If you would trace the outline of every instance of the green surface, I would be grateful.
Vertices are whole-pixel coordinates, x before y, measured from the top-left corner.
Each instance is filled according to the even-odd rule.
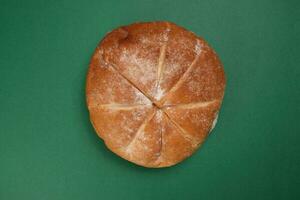
[[[299,126],[300,102],[300,58],[299,53],[300,1],[266,0],[243,1],[237,0],[177,1],[135,1],[131,0],[121,1],[22,1],[0,0],[0,200],[9,200],[22,199],[28,200],[131,199],[155,200],[180,199],[300,199],[300,130]],[[226,93],[218,124],[202,149],[183,163],[167,169],[148,169],[137,166],[119,158],[107,150],[102,142],[96,135],[89,121],[86,107],[84,90],[86,73],[89,60],[99,40],[109,31],[118,26],[138,21],[150,21],[152,20],[170,20],[191,30],[204,37],[215,49],[223,62],[227,77]]]

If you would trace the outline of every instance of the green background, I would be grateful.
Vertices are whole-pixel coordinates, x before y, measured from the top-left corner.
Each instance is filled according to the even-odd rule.
[[[254,0],[250,1],[232,0],[181,1],[175,0],[147,1],[98,1],[22,1],[0,0],[0,200],[26,199],[30,200],[129,199],[157,200],[165,199],[300,199],[300,117],[299,52],[300,2],[295,0]],[[167,169],[148,169],[137,166],[119,158],[106,149],[103,143],[96,135],[89,121],[88,114],[85,104],[85,79],[89,60],[99,40],[108,32],[116,27],[138,21],[151,21],[153,20],[169,20],[187,28],[204,37],[218,53],[224,65],[227,77],[226,93],[218,124],[201,150],[181,164]]]

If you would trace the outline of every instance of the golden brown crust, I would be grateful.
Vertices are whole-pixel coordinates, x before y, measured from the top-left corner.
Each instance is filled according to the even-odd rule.
[[[98,135],[102,138],[109,149],[125,159],[142,166],[149,167],[167,167],[178,163],[192,154],[203,142],[212,128],[224,95],[225,83],[225,74],[221,63],[213,49],[201,38],[181,27],[169,22],[149,22],[145,23],[137,23],[115,29],[101,41],[92,57],[87,77],[86,93],[89,112],[91,121]]]

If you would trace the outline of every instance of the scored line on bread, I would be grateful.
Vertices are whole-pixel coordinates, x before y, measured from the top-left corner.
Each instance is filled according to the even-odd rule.
[[[151,107],[151,103],[150,105],[148,104],[144,104],[146,105],[142,104],[135,105],[129,104],[115,104],[111,103],[113,104],[106,104],[98,105],[97,108],[102,109],[119,110],[129,110],[138,108],[147,107]]]
[[[130,153],[130,148],[132,144],[136,139],[137,138],[143,133],[143,131],[148,123],[154,116],[156,113],[156,109],[155,109],[150,113],[149,113],[145,120],[141,125],[130,142],[129,143],[125,148],[125,151],[130,154],[131,152]]]
[[[211,101],[204,101],[192,103],[177,104],[171,105],[166,105],[162,108],[171,108],[169,107],[178,108],[190,109],[202,107],[206,107],[214,103],[219,101],[217,100],[213,100]]]
[[[135,84],[127,77],[122,73],[118,70],[116,69],[118,68],[113,65],[115,64],[110,63],[109,64],[107,60],[104,64],[108,67],[111,67],[111,69],[118,73],[118,74],[132,86],[142,93],[143,95],[151,101],[153,101],[151,96],[150,96]]]
[[[178,89],[183,82],[185,80],[189,73],[192,69],[193,67],[196,63],[200,56],[201,52],[201,46],[199,40],[196,40],[197,42],[195,46],[196,57],[195,58],[192,62],[188,68],[182,75],[179,79],[171,88],[162,98],[162,99],[159,101],[163,103],[170,94]]]
[[[163,111],[163,113],[164,113],[171,123],[178,131],[183,137],[184,138],[192,144],[192,146],[196,147],[198,144],[198,143],[194,141],[197,141],[197,139],[193,137],[184,129],[176,122],[168,115],[168,113]]]
[[[170,28],[170,23],[166,22],[166,29],[164,34],[164,38],[165,42],[160,48],[160,53],[158,61],[157,71],[156,88],[156,94],[154,98],[159,101],[163,94],[161,89],[160,87],[160,83],[163,77],[164,69],[164,64],[166,56],[166,49],[168,44]]]

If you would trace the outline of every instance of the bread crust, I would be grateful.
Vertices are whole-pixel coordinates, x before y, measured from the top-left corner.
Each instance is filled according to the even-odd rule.
[[[87,75],[86,90],[86,99],[91,121],[99,137],[103,139],[106,145],[112,152],[129,161],[141,166],[155,168],[166,167],[174,165],[189,157],[196,150],[200,147],[213,127],[215,119],[221,106],[225,88],[225,74],[220,60],[214,51],[204,40],[193,33],[173,23],[164,21],[162,22],[150,22],[136,23],[118,28],[107,34],[97,47],[92,57]]]

